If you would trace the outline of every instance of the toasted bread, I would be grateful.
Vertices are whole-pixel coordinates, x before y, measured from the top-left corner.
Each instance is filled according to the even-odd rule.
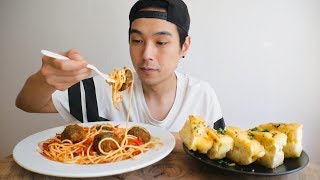
[[[188,119],[185,123],[181,130],[179,132],[181,138],[183,142],[189,150],[198,151],[201,153],[206,154],[211,147],[212,147],[213,141],[208,135],[207,132],[206,121],[199,116],[196,116],[190,115]]]
[[[263,124],[257,127],[264,129],[273,130],[279,131],[287,135],[287,144],[283,147],[284,157],[287,158],[293,158],[300,157],[303,148],[302,145],[302,129],[303,125],[298,123],[287,124],[285,123],[266,123],[268,124]]]
[[[271,131],[264,129],[258,128],[254,128],[250,130],[247,131],[252,134],[254,139],[256,140],[264,147],[265,151],[265,155],[257,160],[258,163],[268,168],[273,168],[277,167],[282,164],[283,164],[284,158],[284,154],[282,150],[284,146],[285,146],[287,141],[287,137],[285,134],[278,131],[272,130]]]
[[[208,129],[207,132],[209,136],[213,141],[213,143],[212,147],[208,152],[207,154],[210,159],[215,159],[213,160],[220,159],[226,157],[226,153],[232,149],[233,147],[233,139],[229,136],[220,131],[217,131],[213,129]]]
[[[232,126],[228,126],[226,129],[226,134],[230,136],[234,141],[234,145],[232,150],[231,150],[227,153],[227,157],[236,163],[242,165],[246,165],[250,164],[265,155],[265,151],[263,146],[257,141],[250,136],[247,131],[244,130],[237,127]]]

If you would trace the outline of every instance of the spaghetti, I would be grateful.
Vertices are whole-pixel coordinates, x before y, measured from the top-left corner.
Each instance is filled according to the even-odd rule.
[[[112,98],[115,108],[120,111],[118,104],[122,101],[123,97],[120,91],[127,89],[130,91],[130,99],[125,128],[119,128],[119,126],[114,126],[110,124],[100,124],[89,127],[80,126],[76,124],[67,126],[62,133],[58,133],[53,137],[39,144],[41,154],[51,160],[67,163],[86,164],[96,164],[114,162],[124,160],[129,158],[134,159],[136,155],[143,153],[149,150],[159,144],[162,144],[159,138],[151,138],[150,133],[145,128],[138,126],[128,127],[129,116],[132,96],[133,76],[131,70],[125,67],[125,68],[119,70],[115,70],[110,76],[116,81],[108,85],[112,85]]]
[[[113,73],[109,74],[110,77],[116,81],[114,82],[108,82],[108,84],[112,86],[112,99],[114,107],[119,111],[120,111],[119,104],[123,99],[123,95],[122,95],[121,91],[125,91],[123,90],[127,89],[131,90],[130,89],[133,83],[133,75],[130,69],[125,67],[122,69],[116,70],[115,69]]]

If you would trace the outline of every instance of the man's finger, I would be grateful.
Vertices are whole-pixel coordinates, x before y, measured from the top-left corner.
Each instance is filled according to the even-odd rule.
[[[60,60],[54,59],[50,62],[49,62],[52,66],[58,70],[67,71],[75,71],[80,70],[84,68],[86,68],[86,67],[88,63],[85,61],[66,60]]]
[[[81,56],[81,55],[79,50],[75,49],[72,49],[67,52],[67,57],[68,55],[69,59],[78,61],[83,60],[85,59]]]

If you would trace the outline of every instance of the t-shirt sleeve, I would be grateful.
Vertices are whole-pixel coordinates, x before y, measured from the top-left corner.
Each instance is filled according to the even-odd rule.
[[[207,116],[209,116],[204,118],[207,119],[207,123],[209,127],[213,128],[215,122],[221,119],[222,117],[222,112],[220,104],[216,94],[213,88],[208,84],[207,85],[207,98],[208,100],[207,113],[208,111]]]
[[[55,107],[60,115],[61,115],[63,119],[67,121],[67,122],[78,121],[77,119],[70,114],[69,102],[68,95],[68,90],[62,91],[56,90],[52,95],[52,100]]]
[[[182,103],[181,105],[183,110],[181,114],[184,115],[180,118],[185,119],[187,119],[189,115],[201,116],[202,118],[206,120],[206,123],[208,127],[212,128],[214,127],[214,123],[222,118],[222,113],[219,101],[215,92],[213,88],[208,82],[194,78],[190,77],[191,76],[186,75],[186,81],[185,79],[186,84],[184,98],[185,99]]]

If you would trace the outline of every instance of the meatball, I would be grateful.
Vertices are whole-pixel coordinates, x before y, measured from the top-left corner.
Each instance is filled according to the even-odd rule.
[[[102,132],[96,135],[95,136],[93,142],[93,147],[95,151],[99,154],[101,154],[101,151],[99,149],[99,142],[105,138],[112,138],[118,142],[119,142],[119,139],[117,135],[116,135],[112,132]],[[109,151],[118,149],[118,148],[115,142],[111,140],[106,140],[101,143],[101,149],[105,152],[109,152]]]
[[[139,126],[134,126],[130,128],[128,132],[129,135],[131,135],[135,136],[140,139],[141,139],[142,142],[145,143],[149,142],[151,138],[151,136],[149,132],[144,128]]]
[[[68,125],[64,130],[61,135],[61,141],[67,139],[73,142],[73,143],[77,143],[85,139],[86,135],[86,133],[84,129],[80,126],[76,124],[72,125]]]
[[[125,67],[124,66],[126,80],[125,81],[122,85],[120,89],[119,90],[119,91],[123,91],[127,89],[132,85],[133,79],[133,75],[130,69],[129,69]]]
[[[96,130],[100,130],[101,128],[101,130],[114,131],[114,127],[110,124],[100,124],[96,126]]]

